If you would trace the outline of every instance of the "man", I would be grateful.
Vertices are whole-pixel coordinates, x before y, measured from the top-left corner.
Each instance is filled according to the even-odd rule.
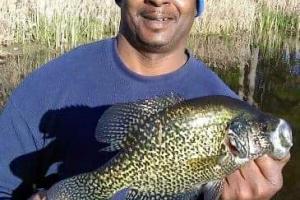
[[[120,0],[116,2],[121,8],[120,30],[117,37],[82,46],[50,62],[29,76],[12,95],[3,112],[0,119],[0,153],[0,199],[11,198],[26,198],[40,188],[46,188],[60,179],[98,168],[113,156],[99,152],[101,145],[94,139],[94,130],[98,120],[107,106],[117,103],[134,101],[175,92],[182,95],[186,98],[219,94],[237,97],[234,93],[212,72],[200,61],[196,60],[186,49],[186,43],[195,15],[199,15],[203,11],[204,0]],[[224,184],[223,199],[269,199],[282,187],[282,169],[289,158],[278,161],[265,156],[248,164],[227,177]],[[44,195],[40,194],[33,195],[32,199],[40,199]]]

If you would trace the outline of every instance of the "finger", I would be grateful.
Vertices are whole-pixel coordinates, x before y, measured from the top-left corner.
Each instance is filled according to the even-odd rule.
[[[266,166],[267,167],[273,167],[275,165],[280,168],[282,169],[288,162],[289,161],[291,156],[289,152],[289,154],[287,156],[282,159],[278,160],[270,157],[271,156],[265,155],[260,157],[255,160],[255,161],[259,167],[260,166],[262,162],[264,166],[265,164]],[[269,165],[266,165],[267,164]]]
[[[261,172],[259,168],[255,162],[253,161],[249,161],[249,162],[240,168],[240,170],[241,174],[246,181],[251,184],[255,184],[259,182],[259,180],[264,180],[265,178]]]
[[[274,159],[276,160],[274,161],[278,161],[279,164],[281,164],[282,169],[289,161],[291,157],[291,156],[290,152],[288,155],[283,158],[279,160]]]
[[[46,196],[46,191],[41,191],[31,196],[28,200],[46,200],[47,199]]]
[[[286,165],[290,158],[290,154],[284,158],[280,160],[275,160],[272,158],[266,155],[265,155],[261,157],[256,159],[255,162],[258,167],[262,173],[266,178],[273,176],[275,173],[273,172],[279,173],[277,172],[281,172],[284,166]]]
[[[234,186],[238,184],[238,182],[243,181],[245,180],[242,174],[241,173],[240,169],[237,170],[236,169],[233,173],[228,176],[227,177],[228,183],[230,186]]]
[[[255,160],[255,162],[257,166],[260,170],[262,175],[274,186],[277,188],[281,188],[283,183],[282,170],[290,158],[289,154],[288,156],[284,158],[281,160],[275,160],[272,158],[268,156],[263,156]]]
[[[39,194],[36,194],[32,196],[27,200],[43,200],[41,199]]]
[[[226,177],[225,181],[224,181],[226,184],[226,190],[224,186],[224,193],[228,198],[229,199],[235,199],[235,197],[237,197],[240,192],[240,186],[244,184],[245,181],[241,174],[240,170],[237,170],[233,172],[233,173]]]
[[[248,194],[247,195],[244,191],[244,195],[250,197],[250,195],[252,199],[267,199],[270,197],[268,196],[273,196],[273,189],[271,190],[267,189],[270,187],[270,182],[262,173],[260,169],[254,161],[250,161],[250,162],[242,167],[241,168],[241,172],[245,178],[246,180],[246,184],[242,187],[244,187],[243,190],[248,192]]]
[[[222,200],[234,200],[234,190],[230,187],[229,182],[226,177],[223,183],[223,189],[221,197]]]

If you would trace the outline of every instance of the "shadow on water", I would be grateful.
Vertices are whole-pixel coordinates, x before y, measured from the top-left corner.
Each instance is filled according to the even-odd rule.
[[[300,160],[300,77],[300,59],[299,40],[295,41],[285,42],[281,47],[273,50],[262,48],[258,45],[236,45],[235,52],[242,46],[249,49],[243,49],[241,55],[234,62],[233,67],[227,67],[230,61],[226,60],[226,69],[212,67],[229,86],[245,100],[255,105],[264,111],[286,119],[291,125],[293,129],[294,143],[291,160],[284,170],[284,185],[282,191],[273,199],[284,200],[300,199],[300,172],[299,168]],[[45,148],[37,152],[25,155],[14,160],[11,164],[11,168],[14,174],[22,179],[23,183],[16,192],[15,195],[22,194],[27,190],[32,190],[32,184],[35,183],[35,187],[46,187],[50,185],[45,184],[48,180],[50,184],[58,179],[57,175],[49,173],[53,167],[57,167],[61,173],[65,168],[71,171],[67,176],[82,172],[82,169],[92,170],[101,165],[114,155],[109,154],[101,155],[99,151],[103,145],[98,143],[94,137],[94,128],[99,118],[107,107],[100,107],[92,108],[84,106],[78,106],[48,111],[41,120],[40,129],[44,134],[45,138],[53,139],[50,143],[45,144]],[[0,98],[6,98],[11,90],[18,82],[10,82],[11,80],[20,79],[27,73],[51,58],[55,54],[47,54],[44,51],[35,53],[28,56],[20,55],[1,67],[4,73],[0,74],[0,82],[2,94],[0,90]],[[29,167],[28,163],[34,163],[35,158],[39,159],[46,156],[49,159],[38,166],[39,171],[35,171]],[[200,55],[202,57],[213,66],[217,63],[222,62],[223,58],[212,61],[211,58]],[[77,162],[69,163],[63,155],[71,156],[75,156],[76,159],[69,159]],[[228,52],[227,45],[220,46],[220,52]],[[206,51],[204,47],[199,46],[199,53],[203,52],[207,55]],[[20,166],[27,171],[26,175],[20,173]],[[87,141],[81,141],[82,134],[86,135]],[[12,68],[17,75],[6,70]],[[32,177],[43,177],[33,180],[29,179]],[[30,66],[32,67],[24,70],[24,66]],[[215,41],[214,39],[206,40],[209,42]],[[60,146],[68,146],[62,150]],[[103,158],[99,160],[95,160],[96,157]],[[214,57],[220,58],[221,54]],[[223,55],[225,59],[227,55]],[[212,55],[213,51],[208,56]],[[82,150],[84,148],[84,155]]]
[[[13,199],[23,199],[28,198],[35,188],[48,188],[56,182],[58,181],[59,174],[65,174],[62,179],[81,173],[94,170],[108,161],[115,153],[104,152],[98,151],[106,145],[96,141],[95,136],[95,128],[99,118],[109,106],[104,106],[91,108],[86,106],[75,106],[56,110],[50,110],[44,114],[40,122],[39,128],[45,139],[50,142],[41,150],[24,155],[17,158],[11,162],[10,167],[13,173],[22,180],[22,184],[16,189],[13,195]],[[50,173],[53,168],[58,169],[58,174]],[[69,172],[66,175],[65,171]]]

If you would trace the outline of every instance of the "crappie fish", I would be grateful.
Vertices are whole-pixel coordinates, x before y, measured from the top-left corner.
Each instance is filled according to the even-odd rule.
[[[99,120],[96,130],[96,137],[98,141],[110,144],[104,151],[114,151],[119,150],[118,154],[104,166],[95,171],[75,176],[59,182],[48,190],[47,195],[48,199],[63,200],[86,200],[91,199],[106,200],[111,199],[114,194],[123,189],[128,189],[127,200],[135,200],[140,199],[149,200],[194,199],[199,187],[210,182],[212,194],[207,198],[212,199],[217,198],[222,187],[222,181],[225,176],[230,174],[247,162],[264,154],[268,154],[273,157],[279,159],[287,155],[292,145],[292,132],[288,124],[283,120],[264,113],[242,101],[227,96],[211,96],[185,100],[175,95],[165,97],[157,97],[153,99],[116,105],[108,109]]]

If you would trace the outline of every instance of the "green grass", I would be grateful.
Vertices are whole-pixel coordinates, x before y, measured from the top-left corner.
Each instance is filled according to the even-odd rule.
[[[272,9],[266,5],[262,4],[258,13],[256,20],[256,22],[251,34],[251,41],[252,45],[259,46],[260,48],[261,54],[270,58],[274,57],[278,54],[278,50],[283,49],[284,45],[286,45],[288,38],[293,38],[296,40],[300,40],[300,19],[299,15],[295,12],[286,12],[282,9]]]
[[[262,6],[259,18],[257,19],[257,23],[255,27],[254,31],[258,31],[258,35],[271,35],[275,33],[278,34],[282,35],[296,37],[299,32],[300,28],[299,23],[300,16],[294,13],[292,14],[286,13],[280,10],[275,11],[270,9],[265,6]]]

